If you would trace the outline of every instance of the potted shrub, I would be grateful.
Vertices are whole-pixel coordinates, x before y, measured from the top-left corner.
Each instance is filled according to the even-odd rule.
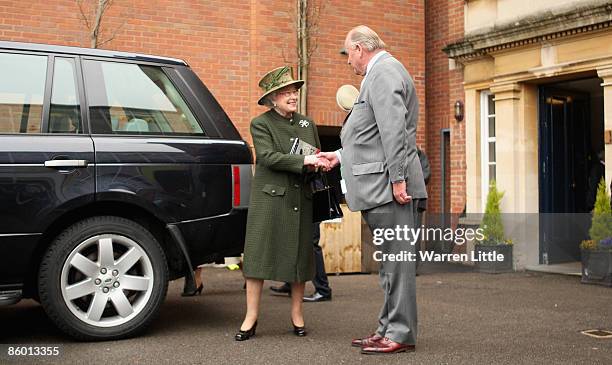
[[[592,223],[589,232],[591,239],[581,242],[582,279],[581,283],[602,285],[612,287],[612,210],[610,206],[609,194],[603,177],[599,184],[596,197],[595,207],[593,212]]]
[[[496,186],[496,182],[493,180],[490,185],[483,219],[480,225],[484,238],[477,242],[474,249],[474,257],[477,259],[487,257],[487,253],[503,254],[503,261],[475,261],[475,269],[480,272],[487,273],[500,273],[513,271],[512,248],[512,242],[505,237],[504,229],[500,209],[500,203],[503,196],[503,192],[499,192]]]

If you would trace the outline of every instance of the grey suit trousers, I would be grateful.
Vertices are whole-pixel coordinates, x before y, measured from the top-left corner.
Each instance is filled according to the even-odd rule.
[[[393,262],[389,261],[381,261],[380,272],[380,284],[384,292],[384,303],[379,316],[379,325],[376,331],[379,335],[386,337],[395,342],[416,345],[417,327],[416,282],[415,278],[416,270],[416,261]],[[397,226],[414,228],[417,213],[416,206],[413,202],[401,205],[394,201],[372,209],[362,211],[363,216],[372,232],[377,228],[393,228]],[[376,247],[384,253],[397,253],[403,251],[415,253],[415,246],[401,240],[394,240]]]

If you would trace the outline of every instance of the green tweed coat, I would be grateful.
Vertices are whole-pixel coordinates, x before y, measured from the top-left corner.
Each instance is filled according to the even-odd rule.
[[[320,148],[320,143],[315,124],[308,117],[295,113],[292,119],[285,119],[272,109],[253,119],[250,127],[256,154],[255,175],[252,184],[244,252],[243,270],[245,277],[290,282],[304,282],[312,280],[314,276],[313,226],[312,219],[312,194],[304,180],[303,156],[288,154],[295,137]]]

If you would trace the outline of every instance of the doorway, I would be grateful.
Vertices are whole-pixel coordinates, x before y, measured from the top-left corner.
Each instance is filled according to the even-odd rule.
[[[539,193],[540,231],[540,264],[553,264],[580,260],[579,242],[589,238],[588,231],[590,227],[590,198],[594,196],[590,175],[600,162],[597,154],[603,149],[603,92],[598,77],[580,80],[544,85],[539,88]]]

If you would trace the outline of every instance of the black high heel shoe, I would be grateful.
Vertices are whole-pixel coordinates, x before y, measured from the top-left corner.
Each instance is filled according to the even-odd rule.
[[[181,293],[181,296],[185,297],[190,296],[200,295],[202,293],[203,289],[203,284],[200,284],[194,291],[190,292],[183,291],[183,293]]]
[[[245,331],[241,330],[235,335],[235,340],[238,341],[244,341],[249,339],[256,334],[257,320],[250,329]]]
[[[307,331],[305,330],[305,326],[296,326],[296,325],[292,323],[293,327],[293,332],[296,336],[301,337],[303,337],[307,335]]]

